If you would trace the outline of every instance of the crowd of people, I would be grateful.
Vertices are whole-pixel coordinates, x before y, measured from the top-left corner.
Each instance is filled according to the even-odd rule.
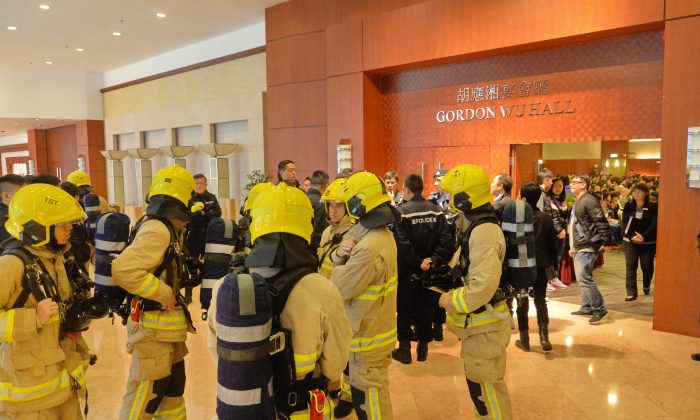
[[[388,367],[392,359],[404,364],[413,363],[412,341],[418,363],[427,361],[431,341],[443,341],[443,324],[460,339],[467,387],[477,414],[483,418],[512,418],[505,381],[506,350],[517,313],[518,347],[529,352],[528,299],[534,299],[541,349],[550,352],[546,293],[564,289],[574,279],[579,283],[582,305],[573,315],[587,316],[593,326],[609,318],[604,299],[593,278],[593,268],[603,250],[623,244],[627,269],[627,301],[638,299],[636,271],[641,263],[644,293],[649,295],[654,268],[658,179],[633,175],[622,179],[599,173],[556,176],[544,169],[514,195],[512,178],[503,172],[490,178],[482,168],[465,163],[433,174],[433,190],[426,199],[424,179],[412,173],[402,180],[395,170],[380,176],[367,171],[344,170],[332,181],[325,170],[317,170],[299,184],[294,161],[284,160],[278,164],[278,182],[257,184],[249,191],[236,226],[242,244],[229,247],[227,265],[237,251],[245,261],[213,284],[207,316],[211,348],[218,361],[217,413],[220,418],[330,418],[331,407],[338,419],[354,413],[361,419],[392,419]],[[76,170],[64,182],[46,173],[30,179],[11,174],[0,178],[1,246],[0,271],[7,274],[0,291],[0,418],[83,418],[78,399],[86,394],[86,370],[94,359],[81,335],[93,320],[121,310],[127,330],[126,348],[133,358],[118,418],[187,418],[184,398],[186,341],[193,328],[189,307],[193,283],[210,257],[209,231],[222,214],[216,197],[207,191],[207,177],[174,165],[156,172],[148,194],[145,217],[137,221],[119,254],[96,258],[94,231],[104,227],[99,218],[110,211],[104,199],[93,193],[88,175]],[[98,258],[109,263],[111,284],[130,296],[116,307],[91,290],[88,274]]]

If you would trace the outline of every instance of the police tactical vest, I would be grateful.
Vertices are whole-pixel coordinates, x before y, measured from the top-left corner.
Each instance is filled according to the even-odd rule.
[[[535,255],[535,245],[532,208],[522,200],[515,200],[503,209],[501,226],[505,236],[506,244],[506,251],[505,278],[510,285],[517,290],[526,289],[533,286],[537,275],[537,271]]]

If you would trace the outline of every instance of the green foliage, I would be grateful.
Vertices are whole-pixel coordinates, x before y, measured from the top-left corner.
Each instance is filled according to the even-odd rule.
[[[245,191],[249,191],[254,186],[259,183],[268,182],[268,178],[265,172],[261,170],[254,170],[254,171],[246,175],[248,181],[245,187]]]

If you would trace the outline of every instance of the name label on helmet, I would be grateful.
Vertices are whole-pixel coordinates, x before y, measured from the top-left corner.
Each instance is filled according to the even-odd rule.
[[[49,204],[54,205],[54,206],[59,204],[59,201],[48,197],[45,197],[45,202]]]
[[[172,183],[172,179],[170,178],[164,178],[164,182],[171,183]]]

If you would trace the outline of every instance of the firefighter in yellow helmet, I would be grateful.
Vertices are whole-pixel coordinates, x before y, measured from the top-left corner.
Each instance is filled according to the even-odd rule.
[[[190,172],[176,164],[161,169],[155,174],[147,199],[146,215],[136,223],[132,232],[130,243],[112,264],[112,276],[115,283],[134,296],[131,302],[131,314],[127,322],[127,351],[133,356],[125,393],[119,415],[119,419],[147,419],[153,417],[175,419],[186,418],[186,408],[183,396],[185,385],[185,373],[184,358],[188,351],[185,343],[188,331],[194,332],[189,314],[179,290],[185,286],[187,276],[182,251],[182,232],[191,215],[192,196],[195,189],[195,182]]]
[[[388,226],[400,220],[400,214],[391,206],[384,182],[372,172],[363,171],[352,174],[344,183],[344,199],[348,215],[354,224],[329,259],[334,265],[330,281],[337,286],[343,299],[353,332],[349,361],[349,375],[353,406],[341,403],[335,412],[337,417],[347,416],[353,407],[359,419],[392,419],[393,415],[388,386],[388,368],[397,333],[396,324],[397,254],[394,238]]]
[[[463,214],[466,223],[460,225],[458,259],[452,272],[460,278],[459,287],[441,295],[439,305],[447,309],[447,327],[461,339],[461,351],[466,379],[477,417],[484,419],[512,419],[510,400],[504,379],[506,364],[506,348],[510,339],[510,315],[499,285],[506,248],[505,240],[493,207],[490,201],[490,181],[484,170],[477,166],[464,164],[450,169],[440,183],[440,187],[451,195],[450,205],[453,212]]]
[[[81,334],[89,322],[76,318],[71,301],[75,299],[77,288],[73,261],[70,257],[68,240],[74,223],[82,223],[87,216],[74,198],[59,188],[48,184],[35,184],[20,188],[11,200],[6,228],[15,241],[4,242],[5,248],[0,263],[2,278],[0,282],[0,418],[83,419],[77,394],[84,394],[89,356],[88,347]],[[76,329],[76,321],[83,323]]]
[[[210,314],[216,321],[220,347],[218,355],[218,395],[217,413],[220,418],[273,418],[275,411],[280,418],[331,418],[330,401],[339,392],[341,373],[347,362],[351,331],[339,292],[328,280],[316,273],[316,259],[309,248],[313,227],[312,222],[314,213],[308,197],[299,189],[281,183],[264,189],[256,198],[252,205],[250,230],[253,247],[246,261],[256,292],[253,296],[255,311],[242,319],[239,314],[252,303],[230,298],[232,289],[246,281],[230,274],[225,277],[219,291],[215,314]],[[271,357],[276,364],[286,360],[295,365],[275,370],[272,393],[267,392],[269,381],[265,368],[255,378],[243,374],[262,359],[248,356],[238,329],[252,330],[257,325],[267,325],[270,309],[272,313],[272,332],[280,328],[290,331],[284,350]],[[260,281],[274,290],[272,304],[258,294]],[[220,351],[230,345],[243,349],[231,354]],[[246,396],[252,392],[256,395],[255,402]],[[310,409],[319,410],[311,417]],[[292,378],[282,372],[296,374]],[[243,297],[242,286],[238,289]],[[280,319],[277,327],[275,319]]]
[[[78,193],[80,197],[80,201],[84,206],[84,197],[88,194],[93,193],[92,184],[91,180],[88,174],[79,170],[77,170],[72,172],[67,176],[66,181],[75,184],[78,188]],[[109,206],[107,200],[103,197],[98,195],[99,201],[99,208],[85,208],[85,212],[89,213],[92,211],[98,212],[101,214],[109,211]]]
[[[328,185],[320,200],[325,204],[327,213],[331,224],[323,231],[317,253],[319,264],[319,273],[325,277],[330,278],[333,267],[330,257],[331,253],[336,249],[352,225],[348,215],[344,199],[344,190],[345,178],[338,178]]]

